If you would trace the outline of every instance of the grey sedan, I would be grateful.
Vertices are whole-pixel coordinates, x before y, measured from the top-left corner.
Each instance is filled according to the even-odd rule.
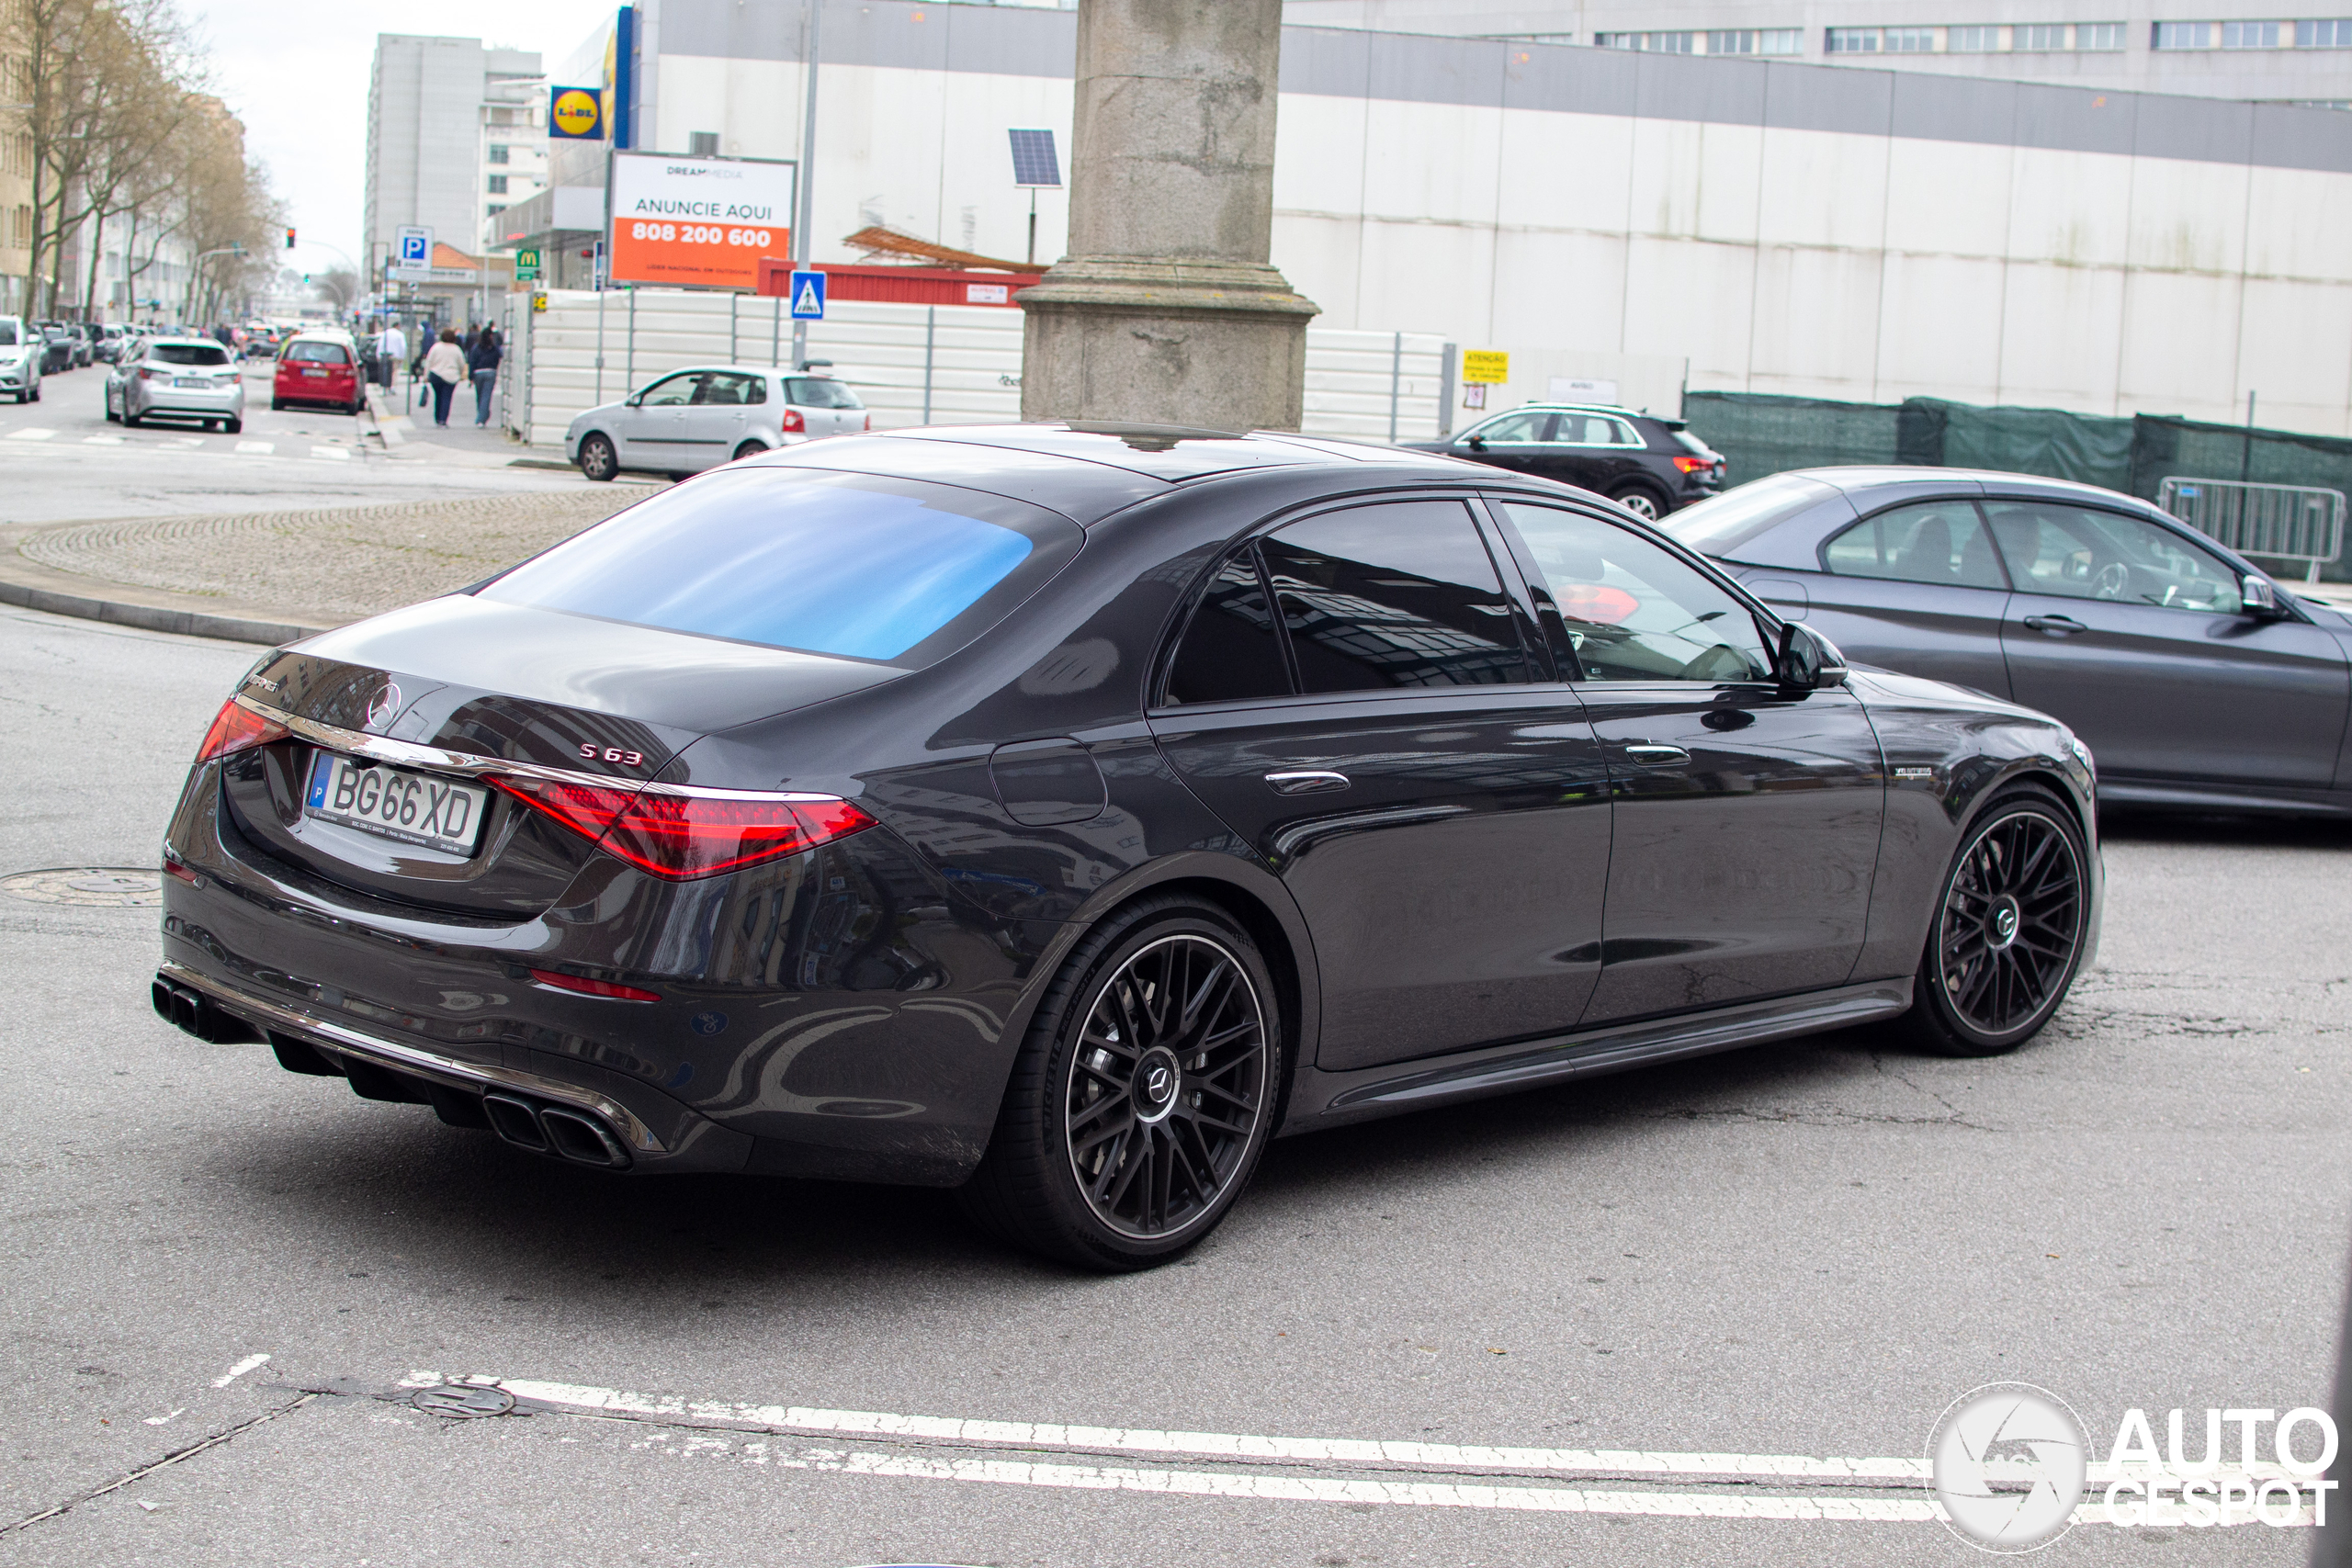
[[[232,434],[242,432],[244,400],[242,374],[226,348],[211,339],[154,337],[128,350],[109,372],[106,394],[106,418],[134,427],[150,419],[187,420]]]
[[[1908,467],[1823,468],[1774,474],[1677,513],[1660,525],[1689,546],[1716,558],[1774,609],[1826,635],[1853,662],[1950,681],[2043,710],[2067,724],[2095,752],[2102,803],[2194,809],[2352,813],[2352,751],[2346,739],[2352,705],[2352,616],[2290,594],[2262,570],[2146,502],[2095,487],[2021,475]]]

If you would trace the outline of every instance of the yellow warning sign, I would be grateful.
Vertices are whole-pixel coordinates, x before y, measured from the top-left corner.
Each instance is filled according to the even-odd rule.
[[[1509,380],[1509,354],[1505,351],[1483,351],[1466,350],[1461,355],[1461,378],[1466,384],[1498,384]]]

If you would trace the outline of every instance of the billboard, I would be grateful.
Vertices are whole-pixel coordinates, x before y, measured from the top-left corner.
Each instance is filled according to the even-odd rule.
[[[795,191],[795,168],[787,164],[618,152],[612,159],[611,279],[616,283],[756,289],[759,258],[789,254],[789,220]]]

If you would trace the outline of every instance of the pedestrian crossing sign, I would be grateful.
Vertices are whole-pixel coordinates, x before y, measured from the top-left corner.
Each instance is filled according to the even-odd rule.
[[[826,274],[814,270],[796,270],[790,274],[789,296],[791,318],[797,321],[823,319],[825,312]]]

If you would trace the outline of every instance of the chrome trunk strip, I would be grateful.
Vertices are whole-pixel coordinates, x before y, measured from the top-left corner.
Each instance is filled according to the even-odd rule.
[[[299,1008],[254,995],[167,959],[159,967],[166,978],[209,996],[215,1003],[249,1021],[293,1034],[323,1050],[361,1057],[384,1067],[440,1079],[477,1091],[505,1088],[594,1112],[610,1122],[635,1151],[657,1156],[669,1151],[639,1118],[616,1100],[576,1086],[502,1066],[465,1062],[380,1038],[322,1018]]]

